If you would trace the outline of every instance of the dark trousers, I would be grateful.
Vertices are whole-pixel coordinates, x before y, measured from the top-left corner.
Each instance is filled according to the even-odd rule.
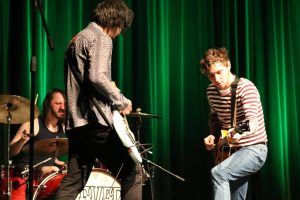
[[[121,196],[122,200],[142,200],[142,171],[141,167],[135,164],[129,156],[126,149],[122,144],[116,133],[112,132],[109,128],[98,124],[94,124],[92,125],[88,125],[67,131],[67,136],[69,140],[69,153],[68,172],[62,181],[56,196],[56,200],[74,200],[83,188],[89,177],[96,158],[100,160],[103,165],[111,172],[113,176],[120,180],[121,186]]]

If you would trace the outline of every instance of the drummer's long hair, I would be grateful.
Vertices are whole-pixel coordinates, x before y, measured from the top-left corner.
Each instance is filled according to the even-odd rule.
[[[56,88],[52,88],[52,89],[48,91],[45,98],[43,102],[42,113],[42,117],[43,123],[45,123],[47,115],[50,111],[50,103],[53,98],[53,94],[58,93],[60,93],[64,98],[64,99],[66,98],[65,95],[64,91],[60,89]],[[63,122],[64,124],[64,120],[63,118],[60,122],[59,120],[59,124],[58,124],[61,129],[62,127]]]

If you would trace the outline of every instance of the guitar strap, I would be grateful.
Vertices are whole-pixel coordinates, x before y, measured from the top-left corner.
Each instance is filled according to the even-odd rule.
[[[99,104],[96,99],[94,95],[90,92],[87,91],[90,91],[90,88],[89,88],[83,84],[83,79],[79,73],[78,70],[77,72],[73,66],[74,65],[69,65],[72,72],[77,82],[82,88],[87,89],[85,90],[91,98],[89,100],[91,104],[95,104],[94,105],[108,126],[113,130],[115,130],[112,124],[111,124],[106,116],[100,107]]]
[[[231,127],[235,127],[236,123],[236,107],[237,109],[236,100],[236,90],[238,85],[239,79],[240,78],[236,76],[234,80],[231,85]]]
[[[234,80],[231,85],[231,128],[235,128],[236,122],[236,111],[237,107],[236,98],[236,91],[238,84],[239,80],[240,79],[236,76]],[[215,165],[217,165],[218,164],[231,155],[231,148],[226,139],[226,143],[221,145],[221,157],[219,154],[220,152],[217,152],[217,159],[215,159]],[[219,143],[218,141],[218,143],[217,146]],[[219,140],[220,142],[220,139]]]

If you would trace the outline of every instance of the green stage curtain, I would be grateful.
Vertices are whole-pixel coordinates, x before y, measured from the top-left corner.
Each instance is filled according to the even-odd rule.
[[[142,112],[156,116],[141,118],[142,122],[133,117],[128,117],[132,130],[139,141],[154,154],[147,153],[147,159],[159,166],[145,163],[145,168],[152,178],[152,191],[149,179],[145,184],[144,199],[151,199],[151,195],[158,199],[210,199],[212,195],[210,172],[212,165],[211,152],[206,151],[203,144],[203,139],[208,133],[208,106],[206,96],[206,88],[210,81],[199,72],[199,60],[207,49],[213,47],[226,47],[230,55],[233,72],[254,82],[259,90],[264,110],[268,139],[269,153],[267,161],[261,171],[250,178],[248,199],[277,199],[292,200],[300,196],[298,187],[300,183],[299,122],[298,106],[300,91],[297,87],[297,76],[300,72],[299,68],[300,22],[299,12],[300,2],[296,0],[173,0],[126,0],[127,4],[134,10],[135,17],[132,27],[114,41],[113,74],[115,82],[125,95],[132,100],[134,110],[140,107]],[[41,2],[50,33],[54,42],[55,50],[50,52],[39,12],[37,10],[37,37],[33,39],[32,23],[33,1],[3,0],[1,4],[0,94],[14,94],[29,98],[31,93],[31,69],[32,43],[34,39],[37,44],[37,82],[36,86],[39,97],[37,105],[40,107],[47,90],[53,87],[64,89],[63,70],[64,51],[71,38],[88,24],[91,13],[98,1],[94,0],[54,0]],[[0,151],[3,161],[6,148],[4,143]],[[2,128],[1,137],[6,137],[5,122]],[[184,178],[185,182],[178,179],[174,175]]]

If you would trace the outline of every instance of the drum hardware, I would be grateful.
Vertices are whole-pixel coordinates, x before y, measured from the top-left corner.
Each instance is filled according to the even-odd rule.
[[[131,112],[125,116],[133,117],[142,118],[162,118],[161,116],[155,115],[144,113],[141,112],[141,108],[137,108],[136,111],[137,112]]]
[[[149,150],[153,149],[153,145],[152,147],[145,149],[139,153],[142,155],[146,153],[153,154],[153,152]]]
[[[152,152],[147,150],[152,148],[147,148],[149,149],[144,150],[142,155],[143,160],[146,162],[146,166],[147,170],[143,167],[144,172],[143,177],[145,180],[146,182],[149,178],[150,185],[151,199],[154,200],[156,199],[155,196],[153,182],[154,176],[154,172],[155,172],[154,168],[157,168],[165,172],[170,175],[171,175],[177,179],[183,182],[185,181],[185,179],[173,173],[159,165],[153,162],[147,158],[147,153],[152,154]]]
[[[30,112],[30,101],[27,99],[23,97],[15,95],[0,95],[0,123],[8,123],[7,119],[9,116],[10,120],[10,124],[19,124],[30,121],[29,120]],[[39,111],[37,107],[35,106],[34,114],[35,118],[39,116]]]
[[[153,154],[152,150],[151,152],[150,150],[154,147],[152,146],[148,147],[150,148],[146,148],[144,147],[150,144],[141,144],[140,141],[140,130],[143,122],[142,119],[145,118],[155,118],[157,119],[162,118],[161,116],[144,113],[141,112],[141,108],[136,108],[136,112],[132,112],[127,115],[128,116],[137,118],[136,123],[136,131],[137,137],[138,147],[142,148],[142,152],[141,150],[142,159],[146,162],[147,171],[144,166],[145,165],[142,165],[143,175],[143,182],[146,182],[149,178],[150,183],[150,187],[152,200],[156,199],[155,198],[154,195],[153,182],[154,174],[154,170],[153,168],[155,167],[173,176],[177,179],[184,182],[186,180],[185,179],[173,173],[159,165],[153,162],[147,158],[147,154]]]
[[[11,167],[12,162],[9,158],[10,150],[10,138],[11,124],[16,124],[23,123],[29,120],[29,113],[30,101],[23,97],[15,95],[0,95],[0,123],[6,123],[7,125],[7,158],[6,165],[7,169],[10,169]],[[5,195],[7,195],[8,199],[11,199],[11,191],[12,187],[11,183],[9,170],[7,170],[7,190]],[[35,118],[39,115],[39,111],[37,107],[35,107],[34,114]]]
[[[155,163],[149,160],[145,159],[144,159],[146,162],[160,169],[169,174],[173,176],[177,179],[184,182],[185,180],[185,179],[167,170]]]
[[[19,176],[20,175],[20,171],[13,166],[15,165],[11,165],[10,168],[6,168],[3,164],[3,166],[1,166],[1,173],[0,192],[0,198],[1,200],[20,199],[25,199],[26,181],[25,179]],[[7,190],[7,184],[10,184],[10,192],[8,195]],[[7,174],[9,174],[9,177],[7,177]]]

